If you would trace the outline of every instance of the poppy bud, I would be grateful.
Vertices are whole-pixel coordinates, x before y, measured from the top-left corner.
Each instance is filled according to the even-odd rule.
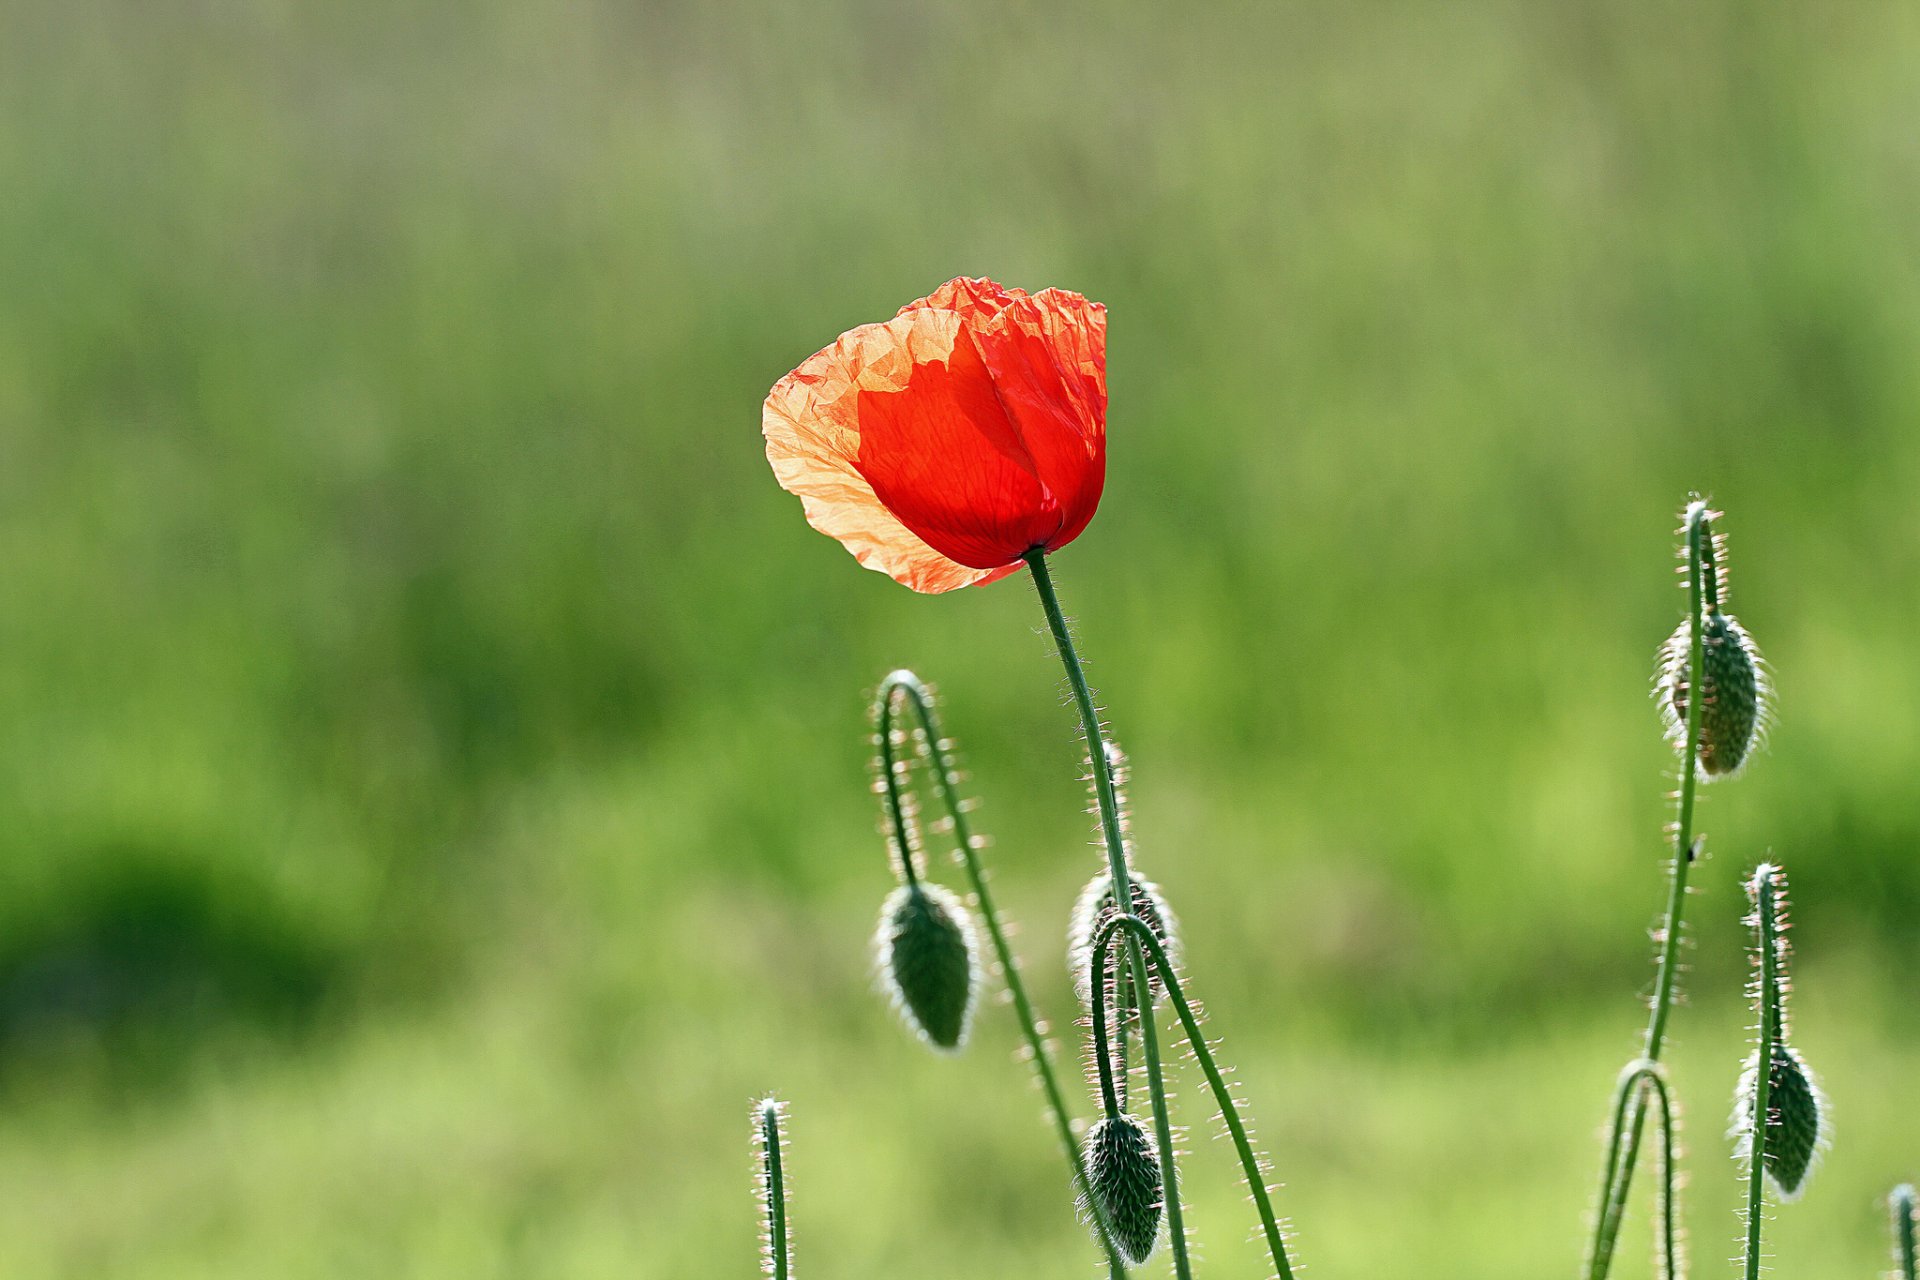
[[[968,1032],[979,982],[976,936],[969,912],[955,895],[935,883],[917,882],[897,888],[884,903],[876,939],[880,972],[886,989],[907,1024],[933,1048],[951,1052],[961,1047]]]
[[[1083,1007],[1091,1011],[1093,950],[1102,932],[1119,913],[1111,873],[1103,869],[1088,882],[1076,902],[1069,927],[1068,962],[1077,995]],[[1130,875],[1134,913],[1140,917],[1167,952],[1169,959],[1177,963],[1179,950],[1177,920],[1157,885],[1137,875]],[[1132,978],[1126,958],[1125,936],[1116,935],[1109,945],[1105,980],[1123,1023],[1132,1019],[1138,1002],[1131,998]],[[1165,989],[1162,975],[1155,968],[1148,973],[1153,1002],[1157,1005]]]
[[[1138,1265],[1146,1261],[1156,1246],[1162,1209],[1161,1165],[1148,1135],[1133,1117],[1123,1113],[1098,1121],[1087,1134],[1083,1149],[1091,1195],[1105,1216],[1113,1234],[1113,1242],[1129,1264]],[[1082,1211],[1090,1211],[1083,1198]]]
[[[1789,1044],[1788,908],[1784,870],[1763,863],[1747,886],[1755,909],[1749,919],[1757,940],[1755,995],[1763,1021],[1771,1021],[1769,1066],[1764,1168],[1782,1200],[1793,1200],[1801,1193],[1820,1152],[1828,1145],[1827,1102],[1802,1056]],[[1758,1051],[1749,1057],[1736,1091],[1732,1126],[1740,1138],[1740,1155],[1751,1159],[1752,1138],[1758,1126]],[[1770,938],[1774,953],[1770,962],[1765,950]]]
[[[1698,767],[1702,778],[1726,777],[1742,768],[1762,733],[1770,712],[1771,689],[1760,654],[1748,633],[1732,615],[1715,611],[1702,618],[1702,685],[1705,692],[1699,724]],[[1684,752],[1689,708],[1690,623],[1683,623],[1662,648],[1658,688],[1667,709],[1669,736]]]
[[[1825,1117],[1824,1100],[1800,1054],[1789,1046],[1781,1045],[1774,1051],[1769,1089],[1770,1115],[1766,1159],[1767,1169],[1783,1199],[1794,1199],[1803,1187],[1817,1154],[1825,1144],[1823,1125]]]

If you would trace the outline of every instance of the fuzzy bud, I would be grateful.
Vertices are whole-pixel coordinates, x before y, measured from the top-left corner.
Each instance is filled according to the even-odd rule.
[[[1084,1008],[1090,1011],[1093,991],[1093,953],[1100,934],[1119,913],[1111,874],[1103,869],[1090,880],[1076,901],[1069,928],[1068,961],[1077,997]],[[1178,963],[1179,949],[1178,922],[1157,885],[1135,874],[1130,876],[1134,912],[1142,919],[1174,963]],[[1131,998],[1132,985],[1126,959],[1125,936],[1117,934],[1109,944],[1105,981],[1123,1026],[1132,1020],[1138,1002]],[[1155,969],[1148,976],[1153,1002],[1157,1005],[1165,989],[1161,974]]]
[[[958,1050],[966,1040],[980,982],[977,940],[970,913],[957,897],[939,885],[917,881],[894,890],[884,903],[875,943],[882,982],[906,1023],[929,1045],[946,1053]]]
[[[1770,713],[1771,691],[1763,660],[1749,634],[1732,615],[1717,611],[1706,614],[1702,621],[1703,698],[1699,728],[1698,765],[1702,778],[1720,778],[1736,773],[1746,762],[1763,734]],[[1659,683],[1668,718],[1669,733],[1679,750],[1685,747],[1690,689],[1691,625],[1684,622],[1662,648]]]
[[[1753,992],[1762,1024],[1763,1039],[1770,1045],[1763,1168],[1783,1201],[1797,1199],[1829,1138],[1828,1104],[1803,1058],[1790,1044],[1787,884],[1783,868],[1763,863],[1747,885],[1753,911],[1748,920],[1755,937],[1755,976]],[[1736,1091],[1733,1124],[1743,1158],[1751,1160],[1753,1136],[1758,1127],[1759,1051],[1749,1057]]]
[[[1084,1145],[1084,1157],[1092,1195],[1112,1229],[1115,1244],[1128,1263],[1140,1266],[1152,1253],[1157,1242],[1162,1210],[1162,1184],[1160,1163],[1149,1136],[1132,1116],[1123,1113],[1100,1120],[1088,1133]]]

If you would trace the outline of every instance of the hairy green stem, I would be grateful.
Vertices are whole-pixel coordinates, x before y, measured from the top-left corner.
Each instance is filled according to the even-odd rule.
[[[1920,1280],[1920,1276],[1917,1272],[1915,1231],[1915,1188],[1911,1185],[1903,1185],[1895,1189],[1890,1198],[1895,1244],[1895,1258],[1899,1267],[1898,1280]]]
[[[1018,964],[983,871],[958,787],[958,772],[949,744],[941,732],[930,692],[914,673],[900,669],[885,677],[875,697],[882,776],[888,799],[888,812],[895,826],[894,841],[904,864],[911,867],[912,857],[896,755],[895,722],[899,702],[911,704],[922,730],[922,750],[936,788],[948,812],[958,853],[987,929],[1064,1154],[1070,1166],[1076,1188],[1091,1211],[1113,1280],[1125,1275],[1124,1261],[1115,1244],[1110,1222],[1094,1198],[1060,1085]]]
[[[1103,972],[1113,935],[1123,929],[1147,952],[1161,977],[1193,1053],[1207,1079],[1220,1114],[1239,1155],[1245,1180],[1258,1212],[1279,1280],[1293,1280],[1293,1272],[1262,1169],[1239,1111],[1239,1107],[1218,1066],[1208,1042],[1167,953],[1150,927],[1136,916],[1115,917],[1104,926],[1095,943],[1092,955],[1095,973]],[[1095,1028],[1103,1061],[1107,1033],[1101,987],[1096,985],[1094,998]]]
[[[1764,1219],[1763,1202],[1765,1158],[1770,1117],[1771,1066],[1780,1022],[1779,998],[1780,985],[1775,882],[1770,868],[1763,868],[1756,881],[1755,903],[1761,960],[1760,1023],[1751,1116],[1745,1262],[1745,1280],[1758,1280],[1761,1268],[1761,1238]]]
[[[1127,919],[1139,919],[1134,903],[1117,793],[1098,712],[1065,615],[1054,588],[1043,548],[1035,548],[1025,556],[1078,710],[1086,740],[1117,910]],[[1145,1062],[1163,1168],[1164,1197],[1176,1274],[1179,1280],[1190,1280],[1191,1276],[1168,1109],[1153,1018],[1141,1017],[1142,1055]],[[1136,990],[1146,1000],[1149,987],[1145,957],[1137,941],[1129,941],[1129,962]]]
[[[789,1280],[790,1260],[778,1106],[770,1100],[760,1108],[761,1144],[766,1193],[768,1271],[773,1280]]]
[[[1657,1101],[1662,1138],[1661,1237],[1665,1280],[1682,1280],[1677,1213],[1676,1129],[1670,1092],[1664,1069],[1659,1063],[1643,1059],[1630,1064],[1623,1072],[1616,1092],[1611,1129],[1617,1140],[1610,1148],[1601,1183],[1601,1196],[1604,1200],[1617,1172],[1620,1153],[1617,1137],[1622,1131],[1629,1104],[1644,1106],[1645,1095],[1651,1090]]]
[[[1718,579],[1709,514],[1704,502],[1695,501],[1687,510],[1686,527],[1689,579],[1690,652],[1686,677],[1688,690],[1685,746],[1682,760],[1669,895],[1662,932],[1657,982],[1644,1042],[1644,1059],[1659,1062],[1677,987],[1688,878],[1701,850],[1692,833],[1697,787],[1704,662],[1703,616],[1707,607],[1718,607]],[[1608,1136],[1606,1162],[1611,1174],[1604,1188],[1588,1257],[1587,1280],[1604,1280],[1609,1272],[1641,1144],[1646,1113],[1644,1091],[1634,1099],[1622,1150],[1622,1131],[1618,1122]]]

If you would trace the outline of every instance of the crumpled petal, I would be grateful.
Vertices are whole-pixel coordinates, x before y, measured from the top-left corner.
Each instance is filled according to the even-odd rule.
[[[856,465],[860,440],[857,406],[862,386],[903,389],[912,373],[914,324],[895,321],[852,329],[776,383],[763,407],[763,432],[769,461],[781,486],[800,498],[809,525],[841,542],[863,566],[883,572],[916,591],[935,593],[988,581],[1018,567],[1017,563],[997,572],[960,564],[934,550],[885,506]],[[960,326],[950,311],[943,344],[940,324],[921,327],[919,353],[944,359]]]
[[[896,314],[903,315],[913,311],[930,308],[957,312],[972,326],[988,321],[1011,304],[1028,296],[1024,291],[1005,287],[987,278],[958,277],[944,283],[927,296],[907,304]]]
[[[985,279],[957,278],[901,309],[893,320],[852,330],[774,385],[762,412],[767,455],[782,485],[801,498],[810,524],[845,544],[860,562],[920,591],[936,592],[993,580],[1016,570],[1029,550],[1059,548],[1083,531],[1097,506],[1104,482],[1105,309],[1076,293],[1051,289],[1032,295]]]

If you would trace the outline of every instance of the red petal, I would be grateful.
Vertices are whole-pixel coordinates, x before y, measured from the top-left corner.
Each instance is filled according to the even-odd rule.
[[[921,343],[906,387],[897,390],[863,389],[859,398],[859,468],[883,503],[936,551],[962,564],[988,570],[1005,566],[1056,533],[1062,523],[1058,507],[1036,474],[1035,461],[1007,413],[979,351],[956,311],[925,308],[897,318],[891,324],[909,323],[952,338],[944,359],[925,359],[937,343]]]
[[[885,573],[918,592],[941,592],[997,578],[1003,574],[960,564],[928,546],[882,503],[855,463],[861,443],[856,412],[861,388],[906,386],[915,356],[913,321],[855,328],[775,384],[764,405],[763,424],[767,455],[781,486],[801,498],[808,523],[842,543],[862,565]],[[924,354],[945,353],[945,345],[936,342]]]
[[[1050,550],[1066,544],[1084,529],[1098,504],[1104,483],[1106,387],[1105,368],[1106,324],[1105,307],[1068,291],[1049,289],[1033,296],[1014,299],[992,319],[975,330],[980,350],[1006,412],[1016,426],[1036,475],[1059,512],[1059,524],[1045,533],[1044,543]]]

